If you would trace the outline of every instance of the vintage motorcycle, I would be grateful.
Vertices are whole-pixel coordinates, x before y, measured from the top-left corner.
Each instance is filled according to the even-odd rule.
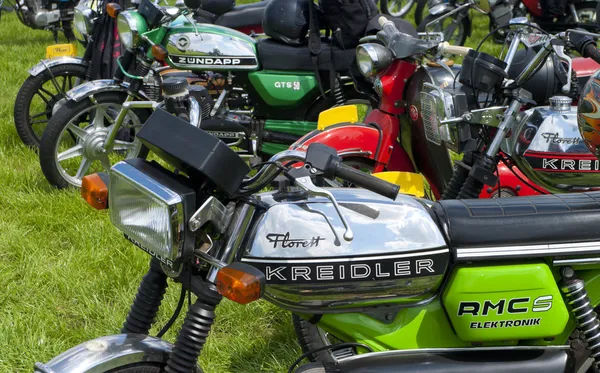
[[[432,114],[433,107],[423,105],[421,91],[432,84],[445,91],[452,92],[452,87],[459,88],[466,73],[456,67],[446,68],[423,65],[409,78],[398,74],[396,70],[403,66],[414,66],[404,50],[396,51],[380,44],[369,43],[358,46],[358,63],[365,74],[374,77],[377,90],[382,93],[379,109],[371,111],[362,124],[339,125],[310,133],[293,145],[291,149],[303,150],[311,143],[320,142],[333,147],[345,157],[350,157],[362,169],[380,172],[385,170],[392,171],[417,172],[423,174],[431,188],[433,197],[440,199],[448,187],[454,173],[447,145],[436,140],[432,143],[428,119]],[[519,126],[523,126],[521,137],[532,140],[538,131],[546,137],[536,141],[529,154],[536,148],[541,162],[559,162],[551,156],[566,157],[576,162],[592,160],[593,156],[580,144],[574,108],[565,113],[562,101],[576,99],[580,88],[599,65],[591,59],[576,58],[572,59],[558,47],[545,62],[536,67],[522,86],[533,94],[533,98],[524,103],[529,109],[524,117],[529,120],[548,119],[543,126],[526,124],[524,118]],[[485,198],[502,196],[544,194],[558,191],[554,186],[530,177],[532,167],[509,156],[515,152],[499,152],[502,156],[493,163],[498,169],[499,178],[491,185],[485,186],[480,195]],[[507,78],[515,79],[527,69],[529,63],[548,36],[523,26],[517,27],[511,48],[513,52],[507,63],[499,62]],[[577,172],[558,166],[553,177],[567,179],[565,172],[571,171],[572,178]],[[574,191],[580,187],[575,185],[562,185],[561,191]],[[572,66],[576,66],[581,75],[577,80],[572,79]],[[484,60],[496,61],[495,57],[484,55],[477,65],[483,64]],[[467,56],[463,70],[472,66],[472,56]],[[492,97],[485,93],[479,95],[483,104]],[[474,108],[477,103],[465,102],[460,108]],[[579,46],[579,52],[587,57],[586,44]],[[522,19],[513,19],[514,27],[528,21]],[[486,126],[480,117],[474,117],[474,123],[480,121],[480,127]],[[558,94],[572,97],[551,99]],[[516,50],[523,44],[529,48]],[[541,142],[546,142],[547,150],[541,146]],[[393,105],[397,102],[402,102],[398,107]],[[409,40],[404,43],[416,43]]]
[[[527,17],[546,31],[552,33],[560,32],[570,28],[583,28],[589,31],[598,32],[600,28],[596,22],[596,8],[599,2],[583,0],[564,1],[564,9],[549,9],[548,5],[541,6],[542,0],[527,0],[523,1],[507,0],[490,1],[492,7],[488,14],[490,31],[500,28],[496,34],[496,40],[502,42],[505,38],[504,29],[512,18]],[[452,0],[427,0],[416,7],[415,18],[420,32],[430,31],[443,32],[445,39],[453,44],[464,45],[466,38],[471,35],[472,24],[469,15],[469,9],[477,9],[475,2],[470,0],[464,2]],[[426,2],[430,14],[423,18],[422,13]]]
[[[16,0],[13,4],[11,0],[2,0],[0,3],[0,18],[3,12],[15,12],[20,22],[24,25],[33,29],[39,29],[48,30],[52,32],[55,42],[58,43],[58,32],[63,32],[64,36],[70,41],[74,40],[73,32],[71,22],[73,19],[73,10],[76,4],[75,0]]]
[[[83,82],[95,79],[108,79],[112,77],[113,71],[98,71],[92,75],[93,67],[91,61],[95,55],[101,53],[100,47],[103,43],[93,41],[99,39],[101,34],[104,30],[104,20],[110,16],[104,12],[104,8],[100,7],[105,2],[93,0],[81,0],[74,10],[74,34],[76,39],[86,47],[82,58],[66,56],[43,60],[29,70],[30,75],[24,82],[15,99],[14,114],[15,127],[23,143],[29,146],[38,147],[43,132],[49,119],[56,110],[53,106],[65,97],[67,91]],[[212,1],[202,0],[202,11],[198,11],[194,17],[197,22],[211,23],[232,28],[247,33],[262,32],[262,17],[267,1],[263,1],[252,4],[238,5],[227,0]],[[206,81],[206,77],[198,77],[189,76],[196,81]]]
[[[425,365],[430,372],[585,372],[600,362],[600,324],[594,310],[600,301],[598,245],[599,193],[588,193],[500,199],[492,205],[486,200],[448,200],[434,203],[398,193],[399,187],[345,165],[333,149],[321,144],[311,144],[306,152],[288,151],[277,154],[252,177],[245,177],[250,168],[235,152],[213,136],[158,109],[138,133],[138,139],[165,162],[161,164],[138,159],[119,162],[111,168],[109,175],[87,175],[81,194],[95,208],[109,208],[112,223],[131,242],[153,257],[121,330],[122,334],[102,337],[81,344],[35,368],[38,373],[80,373],[100,371],[193,373],[215,320],[215,310],[223,296],[243,305],[261,298],[303,316],[342,342],[324,349],[353,347],[359,354],[338,360],[326,367],[322,363],[303,366],[295,372],[336,373],[419,371]],[[170,278],[188,291],[198,296],[188,311],[174,344],[149,335]],[[322,188],[315,186],[318,178],[341,179],[364,188]],[[383,26],[399,46],[402,37],[390,23]],[[258,193],[266,186],[275,184],[273,192]]]
[[[207,83],[207,87],[218,90],[219,94],[210,114],[218,119],[203,122],[203,129],[218,135],[233,146],[241,148],[241,155],[253,158],[285,149],[302,135],[315,128],[318,115],[321,111],[336,105],[351,103],[370,104],[370,96],[356,90],[362,78],[357,71],[356,78],[346,75],[354,64],[354,50],[344,50],[324,41],[316,66],[307,45],[290,45],[272,38],[254,39],[237,31],[211,24],[198,24],[181,14],[167,15],[164,8],[144,0],[137,12],[125,11],[119,14],[117,20],[121,41],[129,52],[142,57],[136,73],[127,77],[136,81],[144,80],[153,61],[163,61],[173,68],[201,73],[216,72]],[[40,163],[45,176],[55,187],[80,186],[87,160],[99,160],[112,151],[113,140],[120,128],[120,120],[126,116],[126,109],[105,117],[110,124],[114,120],[117,124],[109,134],[102,125],[95,126],[97,133],[73,143],[69,132],[72,127],[89,126],[89,122],[81,120],[82,113],[94,111],[99,102],[116,107],[129,100],[142,99],[141,84],[127,86],[110,80],[90,82],[79,86],[67,93],[68,99],[50,118],[40,143]],[[265,11],[265,17],[268,12],[278,12],[277,4],[271,0]],[[188,7],[193,10],[200,5],[187,1]],[[330,76],[319,84],[321,72]],[[83,157],[83,149],[95,149]],[[365,90],[372,90],[371,85],[364,81]],[[330,94],[322,95],[320,86]],[[270,17],[278,22],[278,17]]]

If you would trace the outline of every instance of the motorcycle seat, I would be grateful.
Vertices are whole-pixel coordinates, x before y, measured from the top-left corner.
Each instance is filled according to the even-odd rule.
[[[499,259],[565,256],[587,254],[600,254],[600,192],[578,193],[490,199],[458,200],[444,200],[433,203],[432,210],[457,261],[467,261]]]
[[[268,70],[291,71],[314,71],[314,67],[308,45],[297,46],[293,46],[279,42],[275,40],[266,38],[259,41],[257,45],[259,60],[263,69]],[[330,71],[333,63],[336,72],[346,72],[354,65],[355,55],[355,49],[349,49],[345,50],[333,45],[324,38],[321,45],[321,51],[318,57],[318,69],[324,71]]]
[[[260,1],[255,3],[249,4],[236,5],[233,9],[221,15],[216,19],[215,24],[230,28],[239,28],[251,26],[257,26],[262,27],[262,22],[264,11],[269,1]]]

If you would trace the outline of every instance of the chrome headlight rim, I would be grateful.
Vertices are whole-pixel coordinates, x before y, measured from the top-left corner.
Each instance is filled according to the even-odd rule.
[[[160,166],[153,165],[141,159],[135,159],[119,162],[110,169],[109,199],[110,217],[112,224],[123,233],[127,239],[147,253],[157,259],[165,266],[175,273],[181,270],[181,262],[193,252],[194,244],[193,233],[187,227],[187,222],[193,213],[195,205],[195,192],[190,188],[178,182]],[[125,190],[134,191],[138,196],[147,197],[143,202],[149,202],[146,205],[142,204],[142,209],[157,201],[165,207],[168,224],[164,227],[167,233],[165,240],[167,247],[159,247],[149,242],[153,241],[144,237],[144,229],[136,233],[134,229],[142,227],[148,231],[154,233],[150,227],[141,225],[143,219],[137,220],[130,226],[124,224],[123,216],[133,216],[140,213],[140,207],[131,206],[129,202],[122,205],[116,203],[124,196],[118,194],[124,190],[117,188],[117,183],[125,183],[130,189]],[[153,223],[156,221],[149,218],[148,223]],[[150,214],[147,209],[145,214]],[[160,239],[154,243],[161,242]]]
[[[73,26],[73,31],[77,39],[81,42],[87,42],[87,41],[92,30],[96,15],[95,11],[88,7],[77,7],[74,9]]]
[[[379,44],[366,43],[357,46],[356,53],[356,60],[359,71],[366,77],[372,77],[382,72],[390,66],[393,60],[392,52],[386,47]]]
[[[145,32],[147,30],[141,30],[138,24],[138,20],[136,16],[134,16],[133,12],[128,11],[124,11],[119,14],[117,18],[117,31],[122,44],[127,50],[131,51],[135,48],[139,46],[141,41],[140,34],[141,32]],[[128,37],[127,33],[131,33]],[[123,28],[127,26],[127,29]]]

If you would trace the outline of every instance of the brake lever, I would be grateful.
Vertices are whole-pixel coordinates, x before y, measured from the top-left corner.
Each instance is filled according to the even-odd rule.
[[[344,225],[345,231],[343,236],[345,241],[350,242],[353,240],[353,233],[348,222],[342,212],[340,207],[332,194],[328,191],[324,189],[318,187],[314,185],[310,177],[311,176],[303,176],[301,177],[297,177],[294,181],[295,185],[299,187],[309,193],[309,195],[325,197],[332,203],[343,225]],[[337,239],[337,235],[331,224],[330,225]]]
[[[566,54],[564,48],[565,50],[565,45],[559,45],[553,44],[552,46],[554,51],[558,58],[568,63],[568,67],[567,76],[567,81],[565,85],[561,89],[564,94],[568,94],[571,90],[572,68],[572,61],[571,57]]]

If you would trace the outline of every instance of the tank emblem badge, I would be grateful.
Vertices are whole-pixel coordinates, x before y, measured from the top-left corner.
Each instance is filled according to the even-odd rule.
[[[181,36],[176,42],[177,48],[183,51],[188,49],[190,45],[190,39],[186,36]]]
[[[575,145],[580,143],[581,142],[581,138],[576,137],[572,138],[563,138],[559,137],[559,133],[557,132],[555,133],[542,133],[542,137],[546,140],[546,143],[559,144],[571,144]]]
[[[275,82],[274,85],[275,88],[283,88],[292,89],[298,91],[300,90],[300,82],[296,81],[292,82]]]
[[[318,247],[320,241],[324,241],[326,239],[319,236],[308,239],[303,238],[293,239],[290,238],[290,233],[288,232],[284,234],[268,234],[266,237],[270,243],[273,243],[273,248],[277,248],[278,244],[282,248],[305,248]]]
[[[447,248],[435,251],[394,255],[376,255],[363,257],[345,258],[330,258],[300,259],[279,258],[275,259],[269,258],[256,258],[250,256],[241,260],[250,264],[264,273],[267,284],[342,282],[411,279],[421,277],[444,275],[448,261],[449,255]],[[311,242],[313,240],[303,240]]]
[[[409,113],[411,120],[416,121],[418,120],[419,114],[417,107],[415,105],[411,105],[409,111]]]

